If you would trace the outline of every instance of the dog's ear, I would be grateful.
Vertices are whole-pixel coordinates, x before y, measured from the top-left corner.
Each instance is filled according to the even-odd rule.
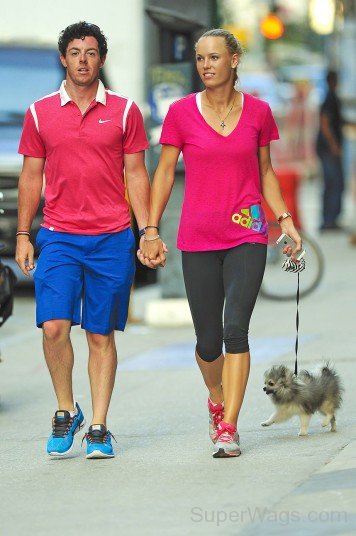
[[[282,365],[280,365],[279,369],[279,373],[280,377],[286,377],[287,375],[288,370],[286,366]]]

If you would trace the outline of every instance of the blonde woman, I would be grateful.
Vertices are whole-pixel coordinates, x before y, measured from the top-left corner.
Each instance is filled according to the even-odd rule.
[[[237,69],[242,53],[241,45],[233,35],[223,29],[214,29],[203,34],[196,44],[196,64],[199,75],[205,87],[204,91],[186,96],[171,105],[163,125],[161,138],[162,152],[152,185],[150,213],[143,247],[138,252],[139,259],[146,265],[164,266],[166,261],[165,248],[158,231],[160,219],[170,196],[178,157],[182,151],[185,164],[185,191],[178,234],[177,246],[182,252],[183,274],[197,339],[196,358],[208,390],[208,402],[210,425],[210,436],[214,444],[214,457],[235,457],[241,454],[237,429],[237,422],[243,400],[250,369],[250,357],[248,339],[249,324],[265,268],[267,237],[267,226],[261,205],[262,195],[281,224],[281,231],[289,235],[295,243],[294,251],[289,246],[288,253],[295,257],[301,249],[301,240],[283,199],[270,159],[269,143],[279,137],[269,104],[235,89]]]

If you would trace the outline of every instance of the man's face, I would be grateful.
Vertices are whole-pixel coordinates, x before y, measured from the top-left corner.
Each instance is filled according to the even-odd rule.
[[[69,42],[68,45],[65,56],[61,55],[60,58],[62,64],[67,70],[67,75],[74,84],[80,86],[89,86],[95,82],[99,76],[99,71],[105,61],[105,57],[100,58],[97,39],[91,36],[87,36],[83,39],[75,39]]]

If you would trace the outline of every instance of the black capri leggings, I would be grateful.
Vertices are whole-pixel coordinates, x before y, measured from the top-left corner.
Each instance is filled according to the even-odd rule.
[[[258,243],[245,243],[234,248],[215,251],[193,252],[182,252],[183,273],[188,300],[193,320],[197,341],[196,351],[203,360],[209,362],[213,361],[221,355],[224,341],[226,352],[235,354],[249,351],[248,334],[250,320],[263,277],[266,260],[266,246]]]

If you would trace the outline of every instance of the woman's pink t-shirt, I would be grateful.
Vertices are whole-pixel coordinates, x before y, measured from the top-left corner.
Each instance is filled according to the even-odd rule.
[[[170,107],[163,125],[160,143],[177,147],[182,150],[185,166],[185,190],[177,241],[177,247],[184,251],[202,251],[226,249],[247,242],[267,243],[267,225],[261,205],[261,191],[258,152],[259,147],[267,145],[271,141],[279,138],[278,130],[269,106],[266,102],[244,93],[242,113],[235,129],[225,137],[215,131],[205,120],[201,112],[201,93],[189,95],[173,103]]]

